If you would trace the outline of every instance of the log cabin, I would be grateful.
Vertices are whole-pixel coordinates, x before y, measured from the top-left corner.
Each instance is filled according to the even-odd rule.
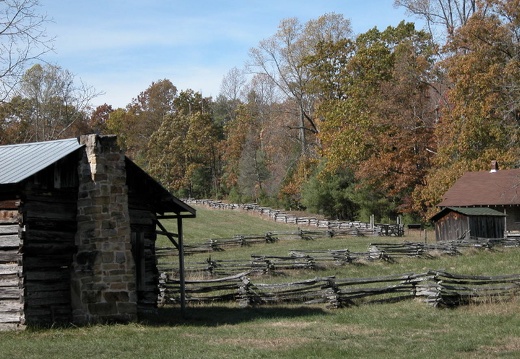
[[[195,217],[195,210],[175,197],[143,170],[123,154],[115,136],[84,135],[79,138],[42,142],[0,146],[0,330],[71,323],[77,325],[100,322],[127,322],[137,320],[140,316],[157,310],[159,276],[156,263],[155,244],[158,233],[165,233],[178,246],[175,241],[182,243],[182,219]],[[159,221],[164,218],[177,218],[177,233],[168,233]]]
[[[499,170],[497,161],[492,161],[490,170],[486,171],[467,172],[455,182],[453,186],[445,193],[441,202],[437,205],[439,212],[431,218],[435,226],[437,240],[449,240],[474,237],[489,238],[499,238],[520,236],[520,169],[513,169]]]

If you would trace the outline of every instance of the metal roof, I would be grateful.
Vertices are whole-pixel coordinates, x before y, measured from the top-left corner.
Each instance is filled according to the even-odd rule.
[[[11,184],[18,183],[49,166],[82,147],[76,138],[68,139],[51,141],[30,143],[0,146],[0,184]]]
[[[455,211],[462,214],[470,216],[505,216],[505,214],[504,213],[491,208],[485,207],[448,207],[449,210]]]
[[[441,218],[446,214],[450,212],[456,212],[468,216],[475,216],[498,217],[503,217],[507,216],[502,212],[488,207],[446,207],[431,218],[431,220],[435,221]]]

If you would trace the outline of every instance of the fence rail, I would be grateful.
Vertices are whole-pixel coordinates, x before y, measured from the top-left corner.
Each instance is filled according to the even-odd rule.
[[[331,308],[338,308],[369,303],[377,303],[394,302],[418,298],[435,307],[452,307],[481,301],[500,300],[509,300],[520,293],[520,274],[488,277],[453,274],[441,271],[430,271],[423,273],[352,279],[338,279],[334,277],[314,278],[295,282],[273,284],[252,282],[247,271],[233,276],[209,280],[186,280],[186,301],[204,303],[211,302],[236,301],[242,306],[278,304],[289,303],[311,304],[322,303]],[[162,272],[160,281],[161,303],[179,303],[180,297],[178,280]]]
[[[430,244],[414,242],[406,242],[402,243],[370,243],[366,252],[352,252],[347,249],[317,250],[290,250],[287,256],[280,255],[276,256],[270,255],[254,254],[249,261],[241,260],[220,260],[209,257],[204,261],[186,261],[185,270],[188,276],[204,274],[211,276],[225,276],[242,271],[258,274],[272,274],[282,271],[307,269],[314,270],[332,266],[341,266],[363,261],[373,261],[382,260],[390,262],[394,262],[403,257],[431,258],[438,255],[461,255],[459,247],[468,247],[470,243],[436,243]],[[157,252],[160,259],[158,269],[177,275],[178,262],[171,261],[177,257],[171,255],[177,252],[172,248],[157,248]],[[478,248],[489,248],[480,241],[473,244]]]

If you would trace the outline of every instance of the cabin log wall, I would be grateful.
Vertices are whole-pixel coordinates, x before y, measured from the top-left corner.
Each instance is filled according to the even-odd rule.
[[[24,326],[23,293],[22,259],[20,251],[22,245],[20,235],[19,217],[18,210],[18,200],[0,200],[0,330],[6,330],[22,328]]]
[[[76,251],[75,240],[76,226],[76,190],[27,194],[24,198],[20,208],[23,220],[23,275],[25,279],[24,300],[26,321],[28,325],[47,325],[55,323],[70,323],[72,319],[70,287],[71,269],[73,255]]]

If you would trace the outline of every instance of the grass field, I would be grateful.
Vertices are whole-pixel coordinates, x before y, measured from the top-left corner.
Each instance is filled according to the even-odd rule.
[[[267,358],[520,358],[520,297],[507,302],[465,306],[454,309],[433,308],[418,300],[389,304],[365,305],[334,310],[325,309],[322,305],[310,306],[295,306],[287,305],[270,307],[240,308],[235,303],[207,306],[189,306],[184,319],[177,307],[160,308],[159,318],[126,325],[98,325],[76,328],[29,329],[25,331],[0,333],[0,358]],[[301,271],[285,279],[306,278],[333,273],[340,277],[360,277],[422,271],[430,269],[444,269],[457,273],[493,275],[519,273],[520,249],[510,249],[489,251],[470,251],[462,256],[430,259],[404,259],[394,264],[382,262],[331,268],[322,273]],[[186,243],[199,243],[209,238],[229,237],[235,234],[256,234],[276,230],[289,230],[287,226],[237,212],[221,212],[198,208],[198,219],[185,221]],[[234,249],[212,254],[230,258],[247,258],[252,253],[269,254],[286,254],[289,249],[305,248],[346,248],[356,251],[365,250],[371,241],[394,240],[424,241],[424,236],[413,234],[402,239],[388,238],[354,237],[345,239],[291,240]]]

